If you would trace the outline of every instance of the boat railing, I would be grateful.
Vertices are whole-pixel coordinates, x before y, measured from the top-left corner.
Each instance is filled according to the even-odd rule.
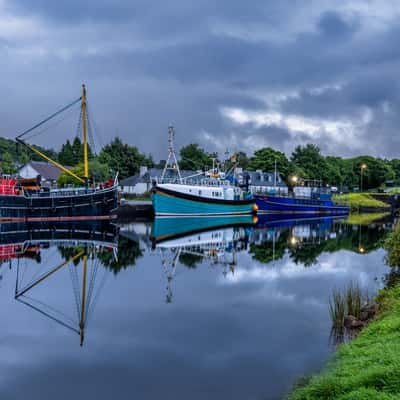
[[[179,179],[178,177],[174,178],[165,178],[161,179],[159,176],[153,179],[153,183],[160,184],[174,184],[202,186],[216,187],[225,186],[232,186],[231,182],[227,180],[218,179],[202,178],[201,179],[197,178],[185,178]]]
[[[108,189],[110,190],[114,187],[98,187],[94,188],[88,187],[89,188],[84,187],[80,188],[60,188],[56,189],[54,188],[47,190],[42,190],[35,192],[25,190],[24,193],[26,197],[34,198],[47,197],[69,197],[83,195],[96,193]]]

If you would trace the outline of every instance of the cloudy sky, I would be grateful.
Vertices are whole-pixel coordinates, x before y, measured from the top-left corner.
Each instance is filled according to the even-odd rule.
[[[250,154],[259,147],[272,146],[289,154],[297,144],[317,143],[324,153],[345,156],[368,154],[385,157],[399,157],[400,95],[398,79],[400,68],[400,2],[396,0],[302,0],[259,1],[213,0],[171,0],[167,1],[133,0],[58,0],[0,0],[0,88],[2,93],[0,135],[12,138],[41,118],[80,95],[80,84],[86,82],[92,112],[101,142],[106,143],[116,134],[157,159],[166,155],[167,127],[171,122],[176,128],[177,147],[195,141],[210,151],[243,150]],[[53,134],[41,137],[39,143],[56,147],[76,130],[72,127],[70,132],[55,130]]]

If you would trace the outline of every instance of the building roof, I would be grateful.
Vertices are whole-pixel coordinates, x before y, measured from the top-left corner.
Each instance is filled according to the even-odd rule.
[[[274,186],[274,173],[267,173],[259,171],[242,171],[237,174],[240,183],[244,182],[243,176],[247,174],[250,178],[249,183],[252,186]],[[149,168],[148,171],[141,176],[137,174],[120,181],[120,186],[134,186],[138,183],[150,183],[161,176],[163,169],[153,168]],[[195,175],[199,172],[191,170],[180,170],[182,178],[186,178]],[[167,170],[165,176],[167,179],[179,177],[176,171],[171,170]],[[279,173],[277,173],[276,182],[276,186],[282,187],[286,187],[285,183],[282,179]]]
[[[21,169],[28,165],[30,165],[43,179],[52,181],[58,179],[62,172],[61,170],[52,164],[46,162],[34,161],[30,161],[30,162],[24,165]],[[72,168],[70,167],[66,167],[67,169]]]
[[[141,176],[140,178],[139,174],[138,174],[131,176],[120,181],[120,186],[134,186],[138,183],[139,183]]]
[[[274,177],[274,173],[249,172],[250,176],[250,185],[255,186],[273,186],[275,181]],[[276,181],[276,186],[284,187],[286,185],[282,180],[279,174],[277,172]]]
[[[153,168],[148,169],[148,173],[151,179],[157,178],[161,176],[163,171],[163,169]],[[198,171],[188,170],[180,170],[180,171],[182,178],[188,177],[196,174],[197,172]],[[175,171],[168,169],[165,176],[167,178],[176,177],[179,175]]]

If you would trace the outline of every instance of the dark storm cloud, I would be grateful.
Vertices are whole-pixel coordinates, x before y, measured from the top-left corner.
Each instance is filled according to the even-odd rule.
[[[290,151],[290,143],[313,141],[334,153],[344,150],[336,136],[326,132],[311,135],[305,123],[296,131],[284,124],[262,127],[249,123],[245,126],[224,116],[221,110],[231,108],[260,113],[279,112],[284,120],[288,115],[322,121],[350,121],[347,155],[371,151],[365,144],[371,127],[379,125],[383,136],[390,138],[392,145],[387,147],[382,137],[375,148],[383,155],[394,156],[393,135],[400,120],[390,112],[400,107],[397,80],[400,52],[397,45],[399,26],[390,2],[372,2],[367,14],[359,1],[337,3],[292,1],[272,2],[258,1],[250,3],[206,0],[193,3],[178,0],[163,3],[143,1],[37,1],[17,0],[0,5],[0,16],[21,20],[21,29],[11,33],[0,31],[0,56],[6,61],[0,84],[3,92],[10,93],[10,100],[0,113],[3,118],[2,134],[24,128],[58,104],[72,97],[83,80],[87,83],[105,142],[118,132],[124,139],[159,158],[165,151],[165,129],[172,121],[177,127],[179,145],[195,141],[208,146],[203,133],[207,132],[222,143],[232,135],[241,136],[250,153],[258,144],[250,139],[260,137],[259,143],[272,143],[280,149]],[[25,110],[21,117],[16,117],[17,107]],[[360,125],[356,121],[368,114],[368,118]],[[285,96],[294,91],[298,96]]]

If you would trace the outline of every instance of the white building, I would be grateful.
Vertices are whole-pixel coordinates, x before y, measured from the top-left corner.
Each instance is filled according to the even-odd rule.
[[[19,169],[18,174],[21,178],[25,178],[26,179],[31,178],[35,178],[40,175],[41,183],[44,184],[52,184],[56,183],[58,178],[62,172],[61,170],[52,164],[45,162],[34,161],[30,161]]]
[[[145,166],[141,166],[140,169],[139,174],[126,178],[120,181],[119,186],[119,190],[123,193],[127,194],[142,195],[150,191],[152,187],[154,182],[162,176],[163,169],[149,168]],[[182,177],[183,178],[197,174],[196,171],[181,170],[180,172]],[[173,176],[174,173],[170,170],[167,170],[166,173],[165,178],[173,178],[177,177],[177,173]]]

